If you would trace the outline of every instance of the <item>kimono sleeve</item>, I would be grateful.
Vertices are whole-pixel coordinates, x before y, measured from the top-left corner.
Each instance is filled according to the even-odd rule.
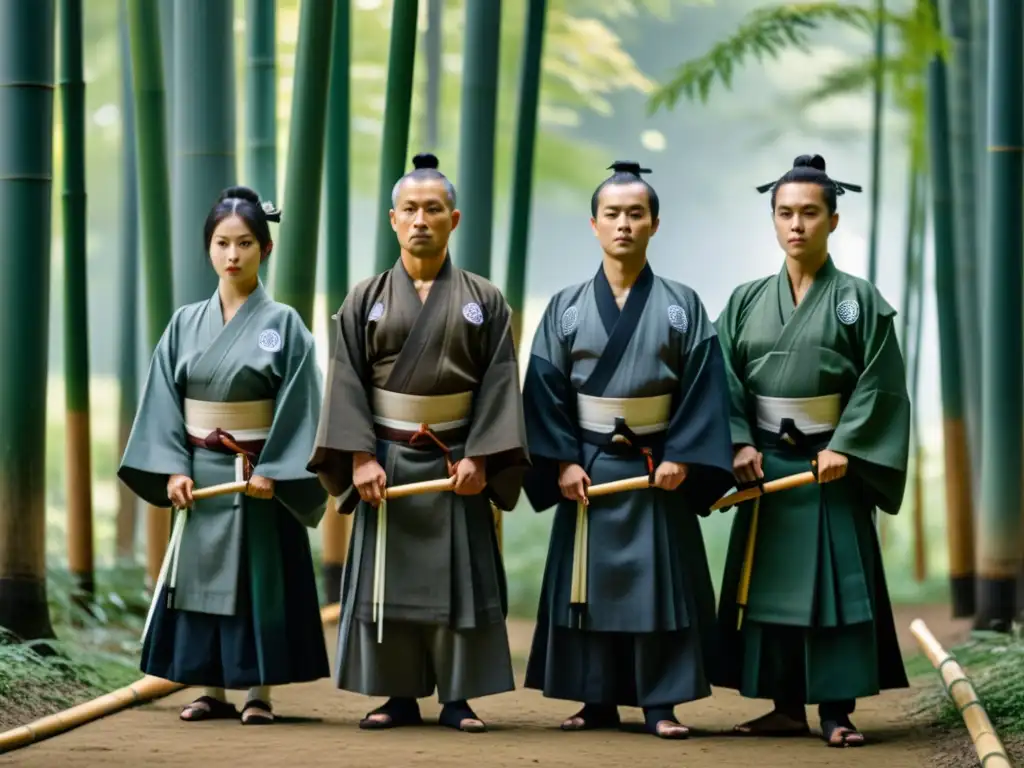
[[[868,295],[859,297],[866,310],[854,330],[856,341],[862,353],[862,371],[847,403],[829,445],[829,449],[847,456],[850,461],[849,470],[866,484],[874,504],[887,513],[897,514],[901,505],[905,488],[909,446],[910,420],[910,401],[906,387],[905,364],[898,344],[894,320],[895,312],[872,287]]]
[[[741,310],[746,292],[742,286],[734,292],[715,324],[721,351],[728,393],[731,440],[735,447],[756,445],[747,406],[747,396],[744,381],[740,374],[742,367],[738,353],[738,338],[741,331]]]
[[[465,445],[465,456],[486,457],[487,495],[500,510],[509,511],[515,507],[522,489],[523,477],[529,462],[517,361],[511,323],[511,311],[502,296],[496,295],[490,303],[484,356],[487,362],[474,397],[472,419]]]
[[[687,506],[702,515],[710,514],[710,506],[735,484],[732,468],[733,444],[730,431],[730,396],[722,350],[715,328],[698,296],[691,292],[689,296],[681,297],[688,319],[683,330],[671,329],[679,344],[679,357],[681,368],[678,372],[679,382],[665,439],[663,459],[688,466],[687,477],[677,491],[686,500]]]
[[[180,329],[184,308],[179,308],[174,314],[154,349],[138,408],[117,474],[120,480],[135,494],[152,506],[169,508],[170,502],[167,492],[167,483],[172,475],[192,476],[192,452],[187,439],[183,408],[183,396],[175,379],[175,365],[177,357]]]
[[[358,452],[376,454],[376,439],[369,396],[370,373],[365,351],[365,318],[359,291],[355,290],[346,299],[336,317],[336,338],[334,352],[330,360],[318,430],[307,469],[317,474],[323,487],[333,496],[339,497],[338,511],[345,514],[353,513],[360,500],[352,485],[352,456]]]
[[[569,342],[562,333],[562,310],[557,296],[550,301],[534,337],[523,389],[526,431],[532,466],[524,480],[524,490],[533,508],[539,512],[557,505],[563,499],[558,484],[560,463],[583,463],[576,411],[576,391],[570,379],[571,365]]]
[[[275,406],[273,423],[253,474],[274,480],[276,497],[305,527],[316,528],[324,513],[327,496],[316,475],[306,470],[306,462],[315,437],[320,409],[322,381],[316,358],[315,343],[298,314],[290,309],[286,323],[285,355]]]

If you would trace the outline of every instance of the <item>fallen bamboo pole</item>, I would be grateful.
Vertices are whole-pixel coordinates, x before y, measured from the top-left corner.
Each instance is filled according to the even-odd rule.
[[[953,656],[944,650],[921,619],[915,619],[910,626],[910,630],[940,676],[946,691],[962,716],[976,752],[983,768],[1012,768],[1012,764],[972,684],[963,669]]]

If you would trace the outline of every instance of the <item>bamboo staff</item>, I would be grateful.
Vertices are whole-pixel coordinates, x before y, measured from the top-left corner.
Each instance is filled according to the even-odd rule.
[[[725,507],[729,507],[751,499],[755,500],[751,517],[751,521],[746,543],[743,563],[737,597],[737,632],[742,625],[749,592],[759,516],[760,497],[765,494],[796,488],[816,482],[817,477],[814,471],[807,471],[764,483],[762,487],[755,487],[734,492],[722,498],[711,507],[712,511]]]
[[[915,619],[910,626],[910,630],[940,676],[945,690],[962,716],[981,764],[987,768],[1011,768],[1012,764],[972,684],[960,664],[938,642],[921,619]]]

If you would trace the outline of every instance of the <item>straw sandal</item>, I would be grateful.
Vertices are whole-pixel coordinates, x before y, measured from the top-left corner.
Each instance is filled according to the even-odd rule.
[[[822,737],[828,746],[838,748],[863,746],[865,742],[864,737],[847,717],[843,721],[831,720],[821,720]]]
[[[465,732],[476,733],[487,731],[486,726],[473,711],[465,700],[444,703],[438,719],[438,724]]]
[[[275,719],[270,704],[258,699],[247,700],[241,711],[241,723],[244,725],[265,725],[274,723]]]
[[[645,727],[648,732],[660,738],[677,740],[689,738],[690,730],[679,722],[670,708],[644,708]]]
[[[609,705],[595,704],[586,704],[576,714],[569,718],[560,725],[561,729],[567,731],[576,731],[610,729],[616,729],[620,727],[621,723],[618,712],[617,707]]]
[[[217,719],[233,719],[239,716],[238,710],[229,702],[205,695],[196,699],[182,709],[179,716],[181,720],[188,722],[194,722]]]
[[[359,723],[360,729],[384,729],[403,726],[422,725],[422,720],[416,699],[391,698],[381,706],[367,714]]]

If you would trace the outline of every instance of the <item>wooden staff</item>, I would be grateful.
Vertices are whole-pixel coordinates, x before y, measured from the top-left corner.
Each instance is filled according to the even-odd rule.
[[[589,519],[585,502],[577,504],[577,512],[570,594],[570,605],[581,606],[587,603],[587,583],[589,539]],[[586,491],[586,498],[598,497],[620,492],[642,490],[652,487],[649,474],[591,486]]]
[[[759,515],[760,497],[764,494],[785,490],[810,484],[818,481],[815,472],[807,471],[764,483],[763,488],[755,487],[735,492],[722,498],[711,507],[712,511],[738,504],[751,499],[756,500],[752,511],[750,527],[747,538],[741,575],[737,596],[737,632],[741,628],[749,594]]]
[[[945,690],[962,716],[981,764],[987,768],[1011,768],[1012,764],[972,684],[955,658],[944,650],[921,619],[915,619],[910,626],[910,630],[940,676]]]

